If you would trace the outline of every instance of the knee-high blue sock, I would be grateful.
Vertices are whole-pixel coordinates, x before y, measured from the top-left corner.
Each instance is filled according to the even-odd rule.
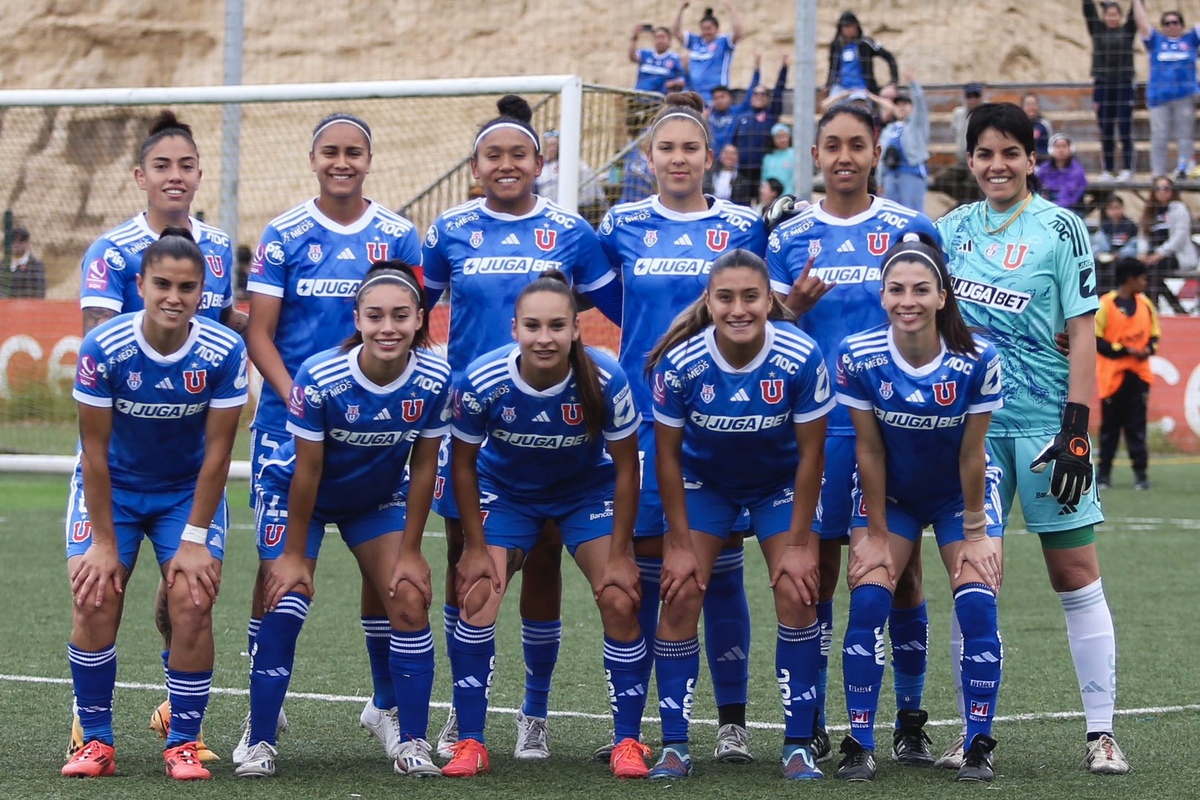
[[[460,616],[460,608],[445,603],[443,607],[443,628],[445,636],[446,653],[448,661],[451,657],[455,633]]]
[[[744,583],[744,549],[722,551],[716,560],[703,601],[703,614],[706,656],[713,682],[715,700],[718,708],[730,705],[746,706],[749,675],[748,658],[751,630],[749,609]],[[738,723],[744,725],[744,715]]]
[[[655,667],[660,698],[659,703],[663,745],[687,743],[691,710],[700,668],[699,641],[696,637],[682,641],[665,641],[656,637],[654,644],[655,654]]]
[[[72,675],[76,704],[85,743],[96,739],[112,746],[114,740],[112,726],[112,707],[117,668],[116,649],[115,644],[100,651],[87,651],[68,643],[68,657]]]
[[[401,741],[427,738],[429,718],[429,704],[432,692],[435,664],[434,646],[431,628],[427,626],[420,631],[406,632],[390,630],[389,664],[396,693]]]
[[[820,654],[816,689],[817,693],[816,704],[816,724],[823,728],[827,727],[826,722],[826,701],[827,695],[829,658],[833,636],[833,623],[834,601],[832,600],[818,602],[816,609],[817,613],[817,620],[820,630]]]
[[[274,610],[264,614],[251,659],[250,694],[251,726],[250,744],[265,742],[275,746],[278,716],[288,689],[295,658],[296,644],[311,604],[311,599],[294,592],[286,595]]]
[[[639,625],[647,645],[648,656],[644,663],[643,684],[649,687],[654,663],[654,642],[657,630],[660,605],[660,580],[662,564],[662,558],[637,556],[636,563],[640,572],[640,580],[642,592],[642,599],[638,614]]]
[[[783,702],[785,729],[785,741],[789,743],[806,743],[812,739],[816,705],[816,681],[819,673],[820,651],[820,626],[818,622],[804,628],[795,628],[779,624],[777,630],[776,671]]]
[[[960,587],[954,594],[954,607],[962,630],[963,644],[961,663],[961,676],[966,712],[968,746],[978,734],[991,735],[992,720],[995,714],[1002,671],[1003,650],[998,629],[998,617],[996,595],[990,587],[981,583],[969,583]]]
[[[495,663],[495,625],[479,628],[470,625],[460,619],[456,629],[454,645],[451,651],[451,661],[453,677],[453,703],[458,715],[460,740],[471,738],[483,743],[489,690]]]
[[[647,688],[643,678],[646,671],[645,664],[649,657],[645,639],[641,636],[631,642],[618,642],[605,635],[603,645],[605,670],[614,722],[614,741],[619,742],[627,738],[639,739],[641,732],[641,719],[645,708]]]
[[[251,617],[248,622],[247,629],[247,635],[248,645],[246,653],[247,656],[251,655],[254,651],[255,642],[263,619]]]
[[[875,746],[873,728],[885,663],[884,629],[892,601],[892,593],[884,587],[874,584],[861,584],[851,592],[849,615],[843,649],[843,665],[847,710],[849,715],[851,734],[864,748],[873,750]]]
[[[365,638],[373,684],[373,702],[376,708],[389,709],[397,705],[395,686],[393,682],[389,663],[390,653],[391,627],[387,617],[363,616],[360,619]]]
[[[211,689],[213,670],[186,672],[168,668],[167,673],[168,696],[171,703],[171,718],[169,735],[166,741],[166,749],[198,740]]]
[[[918,606],[910,609],[891,609],[888,621],[892,653],[893,678],[897,709],[921,709],[928,657],[928,618],[926,602],[922,601]]]
[[[525,690],[522,712],[528,717],[546,718],[548,714],[548,701],[554,669],[557,663],[561,640],[562,626],[561,620],[545,621],[535,621],[522,618],[522,641],[526,675]]]

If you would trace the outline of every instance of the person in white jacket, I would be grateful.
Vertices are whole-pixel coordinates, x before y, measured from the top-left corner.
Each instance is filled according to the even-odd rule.
[[[1148,268],[1149,278],[1147,294],[1157,307],[1159,298],[1165,299],[1177,314],[1188,314],[1177,298],[1165,285],[1164,278],[1180,270],[1195,270],[1198,262],[1197,250],[1191,239],[1191,217],[1188,209],[1181,199],[1174,180],[1161,174],[1154,179],[1152,196],[1144,206],[1139,233],[1138,257]]]
[[[926,166],[929,156],[928,144],[930,136],[929,108],[921,85],[910,75],[905,75],[909,89],[898,91],[890,106],[894,120],[884,128],[880,137],[881,152],[880,169],[884,196],[906,207],[924,212],[928,176]]]

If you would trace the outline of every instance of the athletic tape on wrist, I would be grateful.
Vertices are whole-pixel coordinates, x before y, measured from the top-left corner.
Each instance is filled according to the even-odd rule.
[[[185,542],[199,544],[204,544],[207,539],[208,529],[197,526],[186,524],[181,535],[181,542]]]

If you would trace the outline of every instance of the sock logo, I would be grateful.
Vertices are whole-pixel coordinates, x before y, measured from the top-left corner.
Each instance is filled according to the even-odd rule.
[[[874,656],[875,664],[881,667],[885,665],[885,649],[884,632],[882,627],[876,627],[874,630],[875,643],[874,648]]]
[[[782,699],[782,703],[785,717],[790,717],[793,715],[792,708],[792,696],[790,683],[791,677],[790,669],[778,669],[777,679]]]

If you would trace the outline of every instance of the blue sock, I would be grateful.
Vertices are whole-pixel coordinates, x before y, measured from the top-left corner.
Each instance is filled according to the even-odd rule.
[[[254,651],[255,642],[262,622],[262,618],[252,618],[249,619],[247,627],[247,636],[248,642],[247,655],[251,655]]]
[[[431,628],[427,626],[422,630],[414,632],[403,632],[395,630],[390,631],[390,668],[398,702],[398,712],[401,740],[427,738],[429,718],[429,705],[433,686],[435,663],[434,647]]]
[[[811,740],[816,709],[816,682],[819,670],[820,654],[820,623],[814,623],[806,628],[795,628],[779,624],[777,628],[776,671],[783,702],[786,741]]]
[[[960,587],[954,594],[954,604],[963,636],[963,647],[961,661],[961,676],[966,712],[968,746],[978,734],[991,735],[992,721],[995,713],[1002,671],[1003,649],[998,630],[998,617],[996,595],[990,587],[981,583],[969,583]]]
[[[274,746],[279,711],[282,707],[290,681],[298,638],[311,604],[311,599],[294,592],[286,595],[276,609],[265,614],[258,633],[252,658],[250,680],[251,744],[265,742]]]
[[[522,641],[526,673],[525,690],[522,712],[528,717],[546,718],[548,714],[548,700],[554,669],[557,663],[562,631],[562,620],[544,621],[535,621],[522,618]]]
[[[637,556],[635,560],[640,572],[640,581],[642,592],[642,601],[639,608],[638,616],[639,626],[647,643],[648,657],[645,663],[643,681],[648,688],[652,672],[654,660],[653,644],[657,631],[660,606],[660,580],[662,564],[662,558]]]
[[[167,677],[169,673],[169,663],[170,649],[165,649],[160,652],[164,676]]]
[[[665,641],[655,637],[654,646],[663,744],[686,744],[688,740],[689,719],[700,668],[699,641],[696,637],[683,641]]]
[[[365,638],[373,684],[373,702],[376,708],[387,710],[397,706],[395,686],[393,682],[389,664],[390,654],[391,626],[387,617],[362,616],[360,619]]]
[[[645,662],[650,658],[644,637],[640,636],[632,642],[623,643],[604,636],[604,663],[614,721],[614,741],[619,742],[627,738],[639,739],[641,731],[641,721],[646,702],[647,687],[644,681]]]
[[[451,660],[453,683],[453,704],[458,716],[460,740],[471,738],[484,743],[484,732],[488,700],[488,692],[492,679],[495,657],[495,625],[482,628],[473,627],[460,619],[456,629],[454,645],[451,651]]]
[[[850,608],[843,648],[843,668],[847,707],[850,723],[850,734],[866,749],[873,750],[875,746],[873,728],[885,663],[884,642],[884,630],[892,600],[892,593],[884,587],[874,584],[860,584],[850,594]]]
[[[85,742],[96,740],[112,745],[114,741],[112,726],[112,709],[117,667],[115,644],[100,651],[85,651],[68,643],[68,656],[73,680],[75,699]]]
[[[443,606],[443,626],[446,643],[446,655],[448,660],[451,659],[455,632],[460,616],[460,608],[447,604]]]
[[[910,609],[891,609],[888,624],[892,648],[893,678],[897,710],[921,708],[928,657],[928,618],[926,602],[922,601],[918,606]]]
[[[749,674],[748,658],[751,630],[749,609],[744,583],[744,550],[722,550],[716,561],[703,600],[703,614],[706,656],[713,682],[716,706],[746,705]]]
[[[816,689],[817,693],[816,706],[816,724],[823,728],[827,727],[826,722],[826,705],[829,657],[832,644],[834,603],[832,599],[827,601],[819,601],[816,607],[817,620],[820,630],[820,654]]]
[[[171,714],[170,729],[165,747],[169,749],[188,742],[193,742],[198,739],[211,688],[213,670],[187,672],[171,669],[167,669],[168,696],[171,703]]]

